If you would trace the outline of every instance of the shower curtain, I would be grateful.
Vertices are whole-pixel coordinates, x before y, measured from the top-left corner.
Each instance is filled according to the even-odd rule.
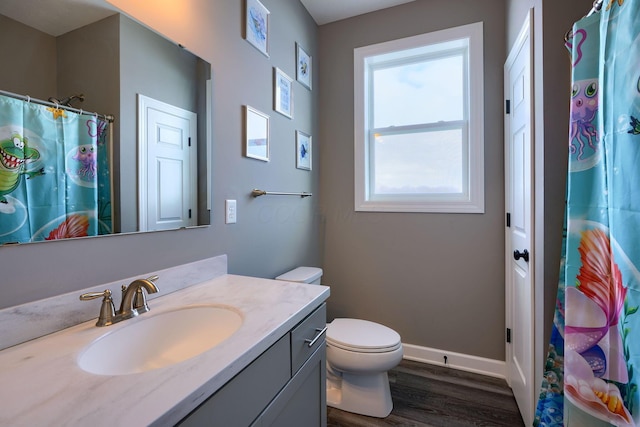
[[[28,242],[105,234],[111,232],[111,207],[107,144],[107,122],[93,115],[87,115],[8,96],[0,95],[0,244],[14,242]]]
[[[552,336],[535,417],[534,426],[640,426],[640,408],[638,388],[640,369],[640,246],[640,0],[605,0],[602,11],[577,21],[567,44],[572,53],[572,83],[569,134],[569,156],[563,254]]]

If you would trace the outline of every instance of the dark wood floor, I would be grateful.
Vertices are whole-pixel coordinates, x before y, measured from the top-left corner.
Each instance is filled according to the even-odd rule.
[[[352,414],[333,408],[328,408],[328,427],[410,426],[447,427],[465,427],[469,426],[514,427],[524,426],[514,398],[510,389],[504,380],[466,372],[449,368],[403,360],[399,366],[389,372],[389,378],[394,406],[392,413],[385,419],[380,419]]]

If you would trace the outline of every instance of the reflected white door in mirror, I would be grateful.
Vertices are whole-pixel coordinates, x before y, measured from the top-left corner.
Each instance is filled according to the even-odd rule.
[[[195,214],[197,207],[197,194],[194,190],[197,186],[197,114],[139,94],[138,98],[139,142],[139,227],[141,231],[172,229],[196,225]]]

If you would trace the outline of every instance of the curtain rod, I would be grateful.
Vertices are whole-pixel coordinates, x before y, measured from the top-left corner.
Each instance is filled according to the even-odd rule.
[[[276,192],[266,191],[257,189],[253,189],[251,193],[252,197],[257,197],[265,195],[287,195],[300,196],[301,198],[308,197],[312,196],[312,193],[302,192],[294,193],[296,192]]]
[[[21,95],[6,91],[0,89],[0,95],[3,95],[22,100],[56,108],[74,112],[83,115],[90,115],[99,117],[104,119],[111,123],[115,120],[115,116],[111,115],[99,114],[94,112],[84,111],[84,110],[58,104],[47,101],[41,100],[36,98],[32,98],[27,95]]]

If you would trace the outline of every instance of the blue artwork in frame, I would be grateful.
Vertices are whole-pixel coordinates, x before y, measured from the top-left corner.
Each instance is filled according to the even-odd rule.
[[[246,0],[245,36],[246,40],[267,57],[269,57],[269,19],[270,11],[258,0]]]
[[[293,80],[279,68],[274,67],[274,110],[279,113],[291,119],[293,118],[293,88],[292,84]]]
[[[305,133],[300,131],[296,131],[296,166],[298,169],[311,170],[312,162],[312,137]]]
[[[296,43],[296,61],[297,65],[296,70],[296,78],[302,85],[311,90],[312,86],[312,58],[300,45]]]

